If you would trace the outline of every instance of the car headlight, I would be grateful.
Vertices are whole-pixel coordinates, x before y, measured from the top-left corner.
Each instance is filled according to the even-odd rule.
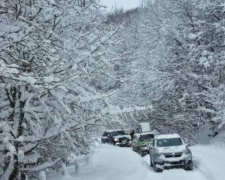
[[[184,149],[186,150],[183,150],[183,153],[187,155],[191,154],[191,153],[188,149]]]
[[[161,156],[163,154],[158,151],[157,151],[155,152],[156,156]]]
[[[119,139],[115,138],[114,141],[119,141]]]

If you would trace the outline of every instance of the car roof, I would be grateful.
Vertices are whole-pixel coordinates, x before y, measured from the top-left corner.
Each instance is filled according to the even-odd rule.
[[[121,131],[125,131],[123,130],[118,129],[116,130],[107,130],[104,132],[114,132]]]
[[[154,132],[146,132],[144,133],[140,133],[136,134],[135,132],[135,135],[140,136],[142,135],[155,134]]]
[[[176,138],[180,138],[180,135],[179,135],[175,133],[173,134],[166,134],[158,135],[154,138],[157,139],[167,139]]]

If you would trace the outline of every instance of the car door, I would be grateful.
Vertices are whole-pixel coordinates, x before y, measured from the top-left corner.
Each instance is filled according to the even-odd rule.
[[[141,137],[140,135],[137,139],[137,150],[142,146],[143,142]]]
[[[132,147],[134,151],[137,151],[137,135],[134,135],[133,138],[132,143]]]
[[[107,134],[108,133],[104,132],[101,138],[101,142],[104,143],[106,143],[107,139]]]
[[[111,136],[110,132],[107,132],[107,143],[111,143]]]

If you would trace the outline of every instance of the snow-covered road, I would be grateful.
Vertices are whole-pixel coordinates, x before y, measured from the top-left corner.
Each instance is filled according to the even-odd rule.
[[[155,173],[149,165],[150,161],[149,154],[142,158],[136,153],[131,150],[131,148],[123,148],[107,145],[99,145],[95,150],[88,165],[87,165],[79,170],[78,174],[74,174],[74,167],[68,168],[69,175],[63,177],[60,175],[48,179],[55,180],[120,180],[183,180],[225,180],[225,149],[211,146],[199,146],[191,147],[194,159],[194,171],[186,171],[182,169],[175,169],[165,170],[161,173]]]

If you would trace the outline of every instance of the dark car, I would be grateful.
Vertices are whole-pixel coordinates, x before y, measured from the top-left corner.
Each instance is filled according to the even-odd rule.
[[[105,143],[112,144],[118,146],[131,146],[131,139],[130,135],[128,135],[122,130],[109,130],[104,132],[101,138],[101,142],[104,144]]]

